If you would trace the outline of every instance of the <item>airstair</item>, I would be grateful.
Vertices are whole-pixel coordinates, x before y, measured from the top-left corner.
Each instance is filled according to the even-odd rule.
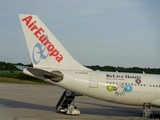
[[[70,115],[79,115],[80,113],[79,109],[75,106],[74,102],[75,96],[83,96],[79,94],[68,90],[65,90],[63,93],[56,106],[56,110],[58,113],[62,113]]]
[[[143,117],[148,118],[152,118],[153,116],[151,105],[150,103],[144,103],[143,106]]]

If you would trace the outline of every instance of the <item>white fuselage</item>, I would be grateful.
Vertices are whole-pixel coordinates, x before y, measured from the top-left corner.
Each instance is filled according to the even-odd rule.
[[[66,89],[88,96],[102,100],[112,102],[124,104],[137,105],[142,105],[145,103],[150,103],[153,105],[160,106],[160,76],[158,75],[139,74],[127,73],[111,72],[87,71],[79,71],[61,70],[61,71],[64,75],[64,79],[60,82],[56,83],[51,81],[50,82]]]

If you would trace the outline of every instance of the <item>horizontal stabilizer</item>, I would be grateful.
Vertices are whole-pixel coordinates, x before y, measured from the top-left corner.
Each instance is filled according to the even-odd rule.
[[[16,68],[20,70],[22,70],[28,68],[28,66],[15,65]]]
[[[55,71],[49,72],[41,69],[35,68],[27,68],[26,70],[30,72],[32,74],[38,78],[43,79],[49,79],[53,81],[54,82],[59,82],[63,80],[63,74],[59,71]]]

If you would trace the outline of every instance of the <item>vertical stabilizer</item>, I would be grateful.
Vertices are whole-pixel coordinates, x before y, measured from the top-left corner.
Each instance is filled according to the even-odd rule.
[[[50,31],[39,18],[39,17],[35,15],[19,14],[19,16],[23,31],[27,44],[30,56],[34,67],[48,68],[63,69],[82,70],[90,70],[79,63],[74,59],[62,45],[55,37]]]

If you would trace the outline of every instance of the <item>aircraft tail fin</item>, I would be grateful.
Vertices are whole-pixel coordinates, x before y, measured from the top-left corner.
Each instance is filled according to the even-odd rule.
[[[62,45],[55,37],[51,32],[44,24],[39,18],[39,17],[35,15],[19,14],[19,16],[21,24],[26,41],[31,59],[32,63],[33,63],[33,67],[52,68],[59,69],[63,69],[82,70],[90,70],[79,63],[72,57]]]

